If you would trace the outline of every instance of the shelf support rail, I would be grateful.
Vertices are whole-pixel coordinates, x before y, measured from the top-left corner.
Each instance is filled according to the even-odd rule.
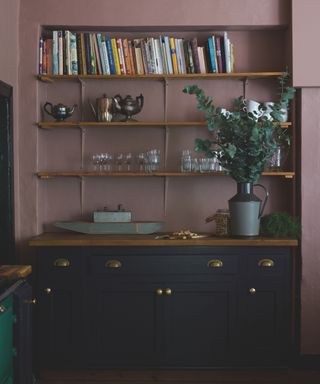
[[[163,78],[164,90],[164,115],[165,129],[164,156],[164,168],[166,171],[167,167],[168,157],[169,135],[169,128],[167,123],[168,121],[168,107],[167,103],[168,89],[168,82],[167,78]],[[164,212],[164,216],[166,216],[167,208],[167,202],[168,182],[168,178],[164,176],[164,194],[163,198]]]
[[[242,79],[243,85],[243,97],[245,100],[246,96],[246,93],[247,87],[249,83],[249,81],[248,77],[244,77],[246,78]]]

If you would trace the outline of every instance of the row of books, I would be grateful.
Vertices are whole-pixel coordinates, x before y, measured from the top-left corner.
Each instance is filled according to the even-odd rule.
[[[169,75],[200,73],[228,73],[234,71],[234,59],[233,46],[226,32],[209,36],[203,44],[199,43],[197,37],[190,39],[177,38],[170,36],[139,38],[134,39],[110,37],[103,33],[62,31],[57,29],[48,37],[41,37],[39,44],[39,74],[58,75],[132,75],[155,74],[171,74]]]

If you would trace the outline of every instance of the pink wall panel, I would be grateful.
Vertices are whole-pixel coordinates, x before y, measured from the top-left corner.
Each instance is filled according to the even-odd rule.
[[[319,65],[320,59],[319,40],[320,28],[319,24],[320,4],[319,0],[292,0],[292,21],[293,49],[293,85],[299,87],[311,87],[320,86],[320,80]]]

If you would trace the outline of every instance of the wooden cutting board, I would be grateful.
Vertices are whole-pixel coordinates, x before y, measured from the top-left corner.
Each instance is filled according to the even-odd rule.
[[[31,265],[0,265],[0,277],[1,279],[12,280],[22,278],[24,278],[31,274],[32,270],[32,269]]]

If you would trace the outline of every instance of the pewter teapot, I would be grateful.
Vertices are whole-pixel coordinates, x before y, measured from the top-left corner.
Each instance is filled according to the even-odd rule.
[[[131,117],[134,115],[138,113],[142,110],[144,102],[144,98],[142,94],[141,94],[134,99],[132,96],[128,95],[124,98],[123,98],[118,94],[114,97],[115,105],[115,110],[119,113],[126,115],[126,120],[124,121],[137,121]]]
[[[90,106],[95,117],[97,121],[102,122],[110,122],[112,121],[115,110],[115,99],[110,97],[107,97],[106,94],[103,94],[103,97],[97,98],[96,101],[96,109],[90,101],[89,102]]]
[[[76,104],[71,107],[66,106],[61,103],[54,105],[50,102],[46,102],[43,107],[46,113],[47,113],[52,116],[59,122],[64,121],[64,120],[72,115],[76,106],[78,106]],[[47,108],[50,107],[50,110]]]

